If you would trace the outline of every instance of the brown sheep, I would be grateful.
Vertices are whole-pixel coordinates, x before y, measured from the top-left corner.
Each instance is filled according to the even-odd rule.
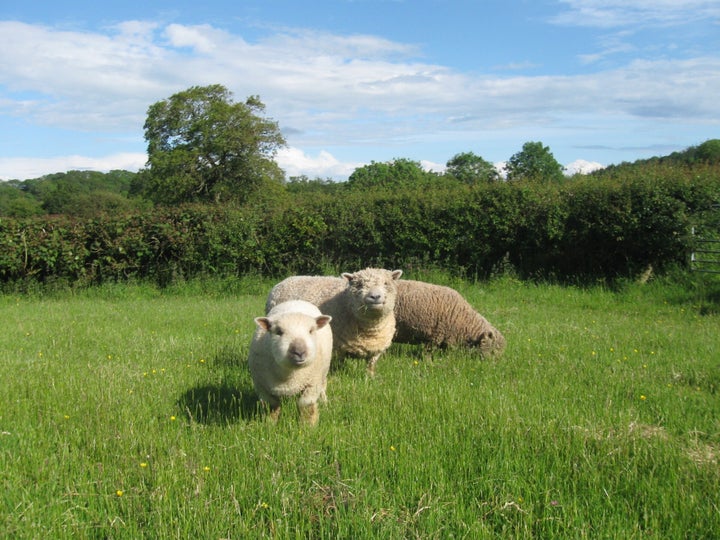
[[[506,343],[505,337],[481,315],[454,289],[419,281],[401,280],[397,284],[398,294],[395,306],[396,332],[393,341],[398,343],[421,344],[438,347],[468,347],[478,349],[483,356],[500,355],[504,350]]]

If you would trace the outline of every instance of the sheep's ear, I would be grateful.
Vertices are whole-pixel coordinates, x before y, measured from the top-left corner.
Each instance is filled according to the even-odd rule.
[[[397,280],[402,276],[403,272],[403,271],[399,269],[397,270],[392,271],[391,275],[393,280]]]
[[[258,317],[254,319],[254,320],[258,327],[259,327],[267,331],[269,331],[271,327],[271,323],[269,319],[266,317]]]
[[[318,330],[326,326],[332,319],[332,317],[328,315],[322,315],[315,318]]]
[[[348,281],[351,281],[353,278],[354,274],[349,273],[345,272],[346,273],[342,273],[341,276],[342,277]]]

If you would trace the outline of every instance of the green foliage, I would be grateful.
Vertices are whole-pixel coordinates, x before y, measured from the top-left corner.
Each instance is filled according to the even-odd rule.
[[[231,93],[220,84],[201,87],[192,87],[150,106],[144,128],[148,147],[148,166],[138,177],[135,190],[157,203],[172,204],[191,202],[209,202],[242,201],[264,181],[271,180],[281,183],[283,174],[272,159],[276,151],[285,141],[276,122],[263,117],[264,106],[257,96],[251,96],[243,103],[233,103]]]
[[[419,162],[403,158],[399,158],[388,162],[375,162],[356,169],[350,176],[346,185],[348,189],[361,190],[384,188],[405,189],[403,188],[413,189],[430,183],[438,177],[434,173],[425,172]]]
[[[710,139],[697,146],[692,146],[682,151],[674,152],[666,156],[658,156],[631,162],[624,162],[620,164],[612,165],[600,170],[596,171],[590,174],[599,177],[603,177],[608,175],[615,176],[620,173],[625,174],[630,174],[634,172],[642,173],[645,169],[654,167],[659,165],[666,166],[678,166],[683,168],[697,166],[709,165],[711,166],[720,164],[720,139]]]
[[[43,214],[44,210],[39,202],[23,188],[22,184],[18,182],[13,183],[9,182],[0,183],[0,216],[21,217],[19,218]]]
[[[295,194],[304,194],[313,193],[311,194],[337,192],[345,187],[343,183],[336,182],[329,178],[324,179],[320,178],[311,179],[304,175],[294,177],[290,177],[285,185],[288,192]]]
[[[494,165],[471,152],[465,152],[456,155],[447,162],[446,174],[454,177],[465,184],[473,185],[499,181],[501,177]]]
[[[554,182],[564,180],[563,168],[555,158],[548,147],[539,142],[528,142],[523,145],[523,149],[512,156],[507,163],[507,177],[508,181],[523,179],[538,182]]]
[[[656,273],[687,264],[692,245],[690,226],[712,228],[713,204],[720,202],[720,176],[716,166],[696,166],[689,168],[658,164],[646,167],[644,175],[626,174],[622,168],[602,179],[590,175],[561,183],[502,182],[473,186],[439,178],[416,189],[389,187],[298,191],[289,192],[273,181],[253,193],[245,206],[194,205],[118,214],[107,213],[87,220],[60,216],[0,220],[0,280],[5,283],[60,280],[83,283],[147,279],[166,284],[203,275],[241,275],[248,272],[279,276],[295,273],[320,273],[327,267],[349,270],[371,265],[404,269],[440,267],[461,275],[486,277],[509,270],[524,278],[546,278],[575,281],[609,280],[637,275],[651,267]]]
[[[361,167],[347,184],[297,178],[285,185],[270,178],[260,178],[255,189],[245,195],[245,203],[148,208],[140,200],[121,196],[136,175],[65,175],[0,186],[26,205],[33,193],[44,193],[43,204],[62,200],[62,207],[75,216],[24,216],[0,219],[0,282],[9,287],[30,282],[95,284],[126,280],[151,280],[165,285],[203,275],[238,276],[249,272],[280,277],[292,273],[322,273],[328,269],[351,270],[371,265],[402,269],[441,268],[460,276],[486,277],[507,272],[520,277],[578,282],[610,281],[649,272],[661,273],[677,267],[689,269],[689,255],[695,244],[690,227],[710,238],[718,237],[717,212],[712,206],[720,203],[720,165],[696,161],[691,164],[675,160],[645,162],[639,165],[614,167],[589,175],[577,175],[562,182],[515,181],[467,184],[450,174],[440,175],[424,172],[418,163],[403,159]],[[84,176],[95,191],[79,191]]]
[[[134,199],[128,198],[131,184],[136,174],[126,171],[115,170],[108,173],[89,171],[72,171],[47,175],[36,179],[8,182],[0,185],[0,216],[24,217],[45,214],[62,214],[86,217],[91,217],[104,212],[123,212],[142,207],[144,202]]]
[[[720,163],[720,138],[706,141],[697,147],[696,155],[698,160],[704,163],[711,164],[716,164]]]
[[[570,538],[715,538],[719,529],[720,380],[718,315],[703,316],[681,295],[693,293],[669,281],[628,286],[615,293],[603,287],[558,287],[506,279],[480,283],[451,280],[452,284],[509,339],[505,357],[485,362],[464,351],[438,351],[425,356],[421,348],[395,345],[381,358],[376,378],[366,380],[363,363],[350,360],[332,369],[317,429],[300,427],[293,400],[286,400],[278,425],[269,424],[257,402],[246,363],[248,344],[272,281],[236,280],[203,280],[175,288],[116,285],[45,296],[0,295],[0,356],[4,361],[0,387],[0,464],[4,489],[0,501],[0,529],[7,538]]]

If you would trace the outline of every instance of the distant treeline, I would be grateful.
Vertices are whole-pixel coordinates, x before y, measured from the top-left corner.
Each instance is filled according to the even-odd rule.
[[[30,282],[54,282],[88,285],[120,280],[152,280],[161,284],[208,275],[232,276],[254,272],[277,277],[295,273],[317,273],[333,267],[349,270],[370,265],[397,268],[437,267],[468,276],[485,277],[510,271],[521,277],[584,281],[637,275],[651,266],[658,273],[670,267],[687,266],[692,243],[691,226],[717,235],[719,211],[712,208],[720,202],[720,162],[690,161],[682,155],[616,166],[587,175],[577,175],[561,182],[505,181],[471,185],[443,175],[429,174],[410,181],[400,178],[373,186],[334,183],[324,180],[297,179],[282,186],[260,190],[242,205],[198,204],[154,207],[131,196],[133,173],[69,173],[2,187],[41,197],[33,200],[53,216],[0,217],[0,282],[9,285]],[[118,202],[93,215],[79,207],[79,200],[100,210],[100,199]],[[76,198],[59,196],[74,191],[64,185],[75,186]],[[97,189],[85,189],[94,182]]]
[[[46,175],[36,179],[0,181],[0,217],[19,218],[59,214],[84,218],[110,214],[115,215],[152,209],[154,203],[143,195],[143,172],[137,173],[121,170],[105,173],[90,171],[70,171]],[[449,189],[460,188],[464,185],[485,187],[489,184],[504,181],[490,163],[470,152],[457,155],[449,161],[446,174],[423,171],[420,163],[406,159],[398,159],[384,163],[373,163],[356,169],[347,182],[337,182],[323,178],[292,177],[281,186],[270,183],[258,188],[280,198],[286,194],[321,193],[339,195],[359,190],[398,189],[411,192],[416,189]],[[689,168],[699,166],[720,165],[720,139],[712,139],[683,151],[664,156],[613,165],[586,175],[578,174],[560,181],[576,182],[586,177],[600,180],[622,176],[646,176],[649,169],[658,166]],[[538,143],[527,143],[539,145],[540,155],[526,155],[527,161],[535,163],[544,159],[559,167],[547,148]],[[539,179],[535,177],[525,179],[535,184]],[[527,152],[520,152],[515,156],[523,156]]]
[[[61,214],[86,217],[106,213],[118,213],[148,207],[147,203],[135,197],[129,197],[131,185],[137,174],[129,171],[115,170],[108,173],[89,171],[72,171],[47,175],[39,178],[22,181],[16,180],[0,182],[0,216],[17,217],[26,217],[50,214]]]

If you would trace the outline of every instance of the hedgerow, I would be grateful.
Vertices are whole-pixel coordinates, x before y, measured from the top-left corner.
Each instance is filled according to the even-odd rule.
[[[720,202],[720,176],[717,167],[658,166],[645,168],[645,174],[632,176],[619,170],[605,176],[578,176],[561,183],[501,182],[472,186],[442,182],[415,188],[339,189],[267,196],[261,203],[239,207],[200,205],[158,208],[84,219],[61,216],[0,219],[0,283],[61,281],[80,284],[98,284],[106,281],[151,280],[161,284],[206,275],[230,276],[257,273],[279,277],[293,273],[319,273],[329,267],[351,270],[370,265],[398,268],[432,266],[467,275],[486,277],[501,268],[511,268],[521,277],[549,277],[578,280],[628,276],[652,266],[657,271],[687,263],[691,242],[689,228],[710,218],[712,205]]]

